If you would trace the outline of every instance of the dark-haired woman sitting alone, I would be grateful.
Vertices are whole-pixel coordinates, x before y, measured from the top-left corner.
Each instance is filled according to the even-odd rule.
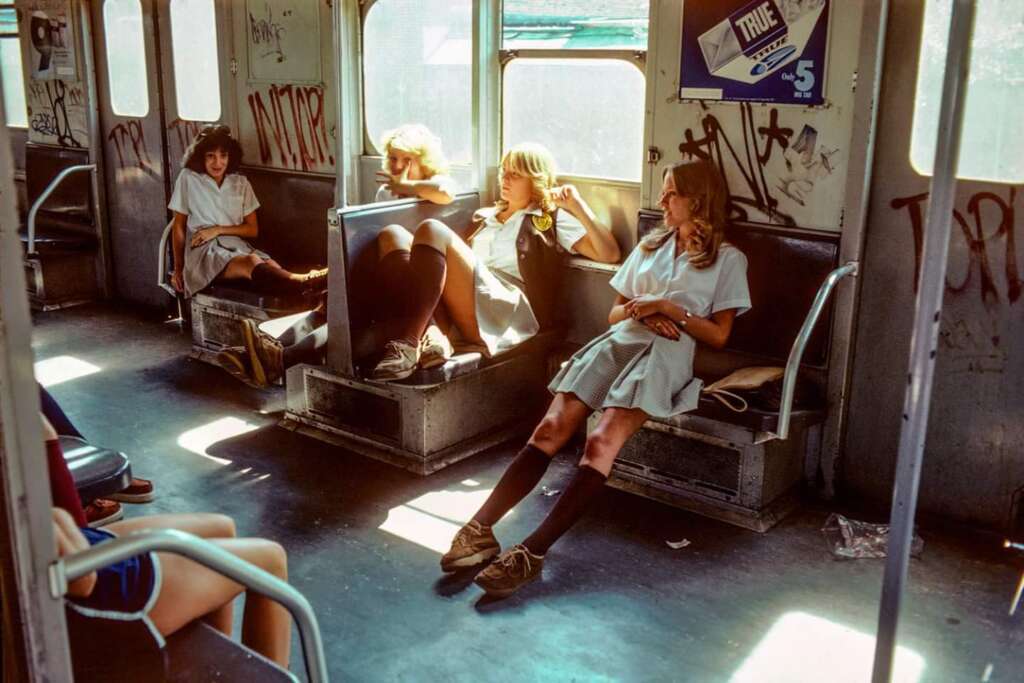
[[[651,417],[664,418],[697,408],[702,382],[693,377],[693,358],[697,342],[721,349],[729,337],[735,316],[750,308],[744,253],[724,242],[726,190],[718,169],[709,161],[676,164],[665,173],[660,205],[664,212],[664,226],[639,244],[610,282],[619,294],[609,314],[610,329],[577,352],[549,384],[555,398],[525,447],[514,459],[483,506],[456,536],[440,563],[446,572],[472,566],[499,555],[475,580],[490,595],[503,598],[540,575],[545,555],[551,545],[575,523],[603,487],[622,445]],[[576,474],[542,524],[523,542],[502,553],[491,527],[538,484],[551,460],[594,409],[604,411],[599,422],[589,436]]]
[[[315,289],[326,283],[326,269],[300,274],[286,271],[268,255],[246,242],[258,236],[256,210],[259,205],[249,181],[237,172],[242,160],[242,149],[227,126],[209,126],[201,131],[185,153],[182,170],[178,177],[168,208],[173,211],[173,252],[174,256],[173,287],[191,297],[216,280],[249,280],[262,291],[283,292]]]

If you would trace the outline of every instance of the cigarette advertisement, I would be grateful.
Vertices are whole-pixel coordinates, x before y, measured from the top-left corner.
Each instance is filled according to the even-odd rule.
[[[76,77],[75,50],[73,29],[69,0],[35,0],[25,3],[25,9],[29,21],[31,73],[32,80],[66,79],[73,81]]]
[[[819,105],[824,103],[830,0],[683,0],[683,26],[680,65],[680,99],[763,102],[776,104]]]

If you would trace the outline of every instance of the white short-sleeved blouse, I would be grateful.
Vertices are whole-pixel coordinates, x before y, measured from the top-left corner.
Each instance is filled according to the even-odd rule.
[[[179,175],[168,208],[174,211],[188,216],[187,228],[190,233],[199,228],[217,225],[241,225],[246,215],[256,210],[260,205],[247,178],[237,173],[227,174],[219,187],[214,179],[205,173],[200,174],[186,168]]]
[[[475,257],[490,269],[500,271],[518,281],[523,281],[518,262],[516,242],[523,220],[528,216],[539,216],[544,214],[539,207],[532,205],[526,209],[517,210],[503,224],[496,216],[497,208],[493,207],[477,212],[484,220],[483,226],[473,239],[472,247]],[[559,244],[570,253],[576,253],[575,246],[586,234],[586,229],[578,219],[569,212],[558,208],[556,215],[556,238]]]

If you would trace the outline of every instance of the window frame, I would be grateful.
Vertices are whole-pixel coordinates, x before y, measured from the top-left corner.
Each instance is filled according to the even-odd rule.
[[[23,65],[20,83],[22,89],[23,99],[26,103],[26,109],[25,114],[26,124],[23,126],[10,123],[10,114],[8,111],[5,123],[6,127],[19,130],[28,130],[27,101],[27,92],[25,91],[24,72],[24,67]],[[0,40],[15,40],[18,46],[18,51],[24,61],[19,31],[17,28],[12,32],[0,32]],[[14,0],[2,0],[0,3],[0,9],[9,9],[14,10],[17,16],[20,11],[17,7]]]
[[[106,10],[110,0],[103,0],[99,11],[102,17],[104,49],[106,56],[106,77],[108,85],[109,104],[111,112],[114,116],[121,118],[134,118],[143,119],[149,116],[152,109],[150,98],[150,85],[148,56],[146,50],[145,21],[145,9],[142,5],[141,0],[137,0],[141,31],[140,35],[141,41],[143,68],[145,112],[141,113],[120,113],[114,106],[113,88],[114,78],[112,72],[112,63],[109,56],[111,52],[110,35]]]
[[[174,113],[180,120],[194,122],[211,124],[227,120],[232,108],[225,103],[231,103],[230,80],[225,80],[224,47],[227,42],[223,36],[232,34],[225,32],[224,19],[219,8],[220,0],[209,0],[213,11],[213,42],[216,68],[212,71],[216,74],[218,114],[216,118],[206,118],[198,119],[185,116],[181,110],[181,82],[176,60],[176,49],[174,35],[173,0],[168,1],[166,11],[170,50],[170,59],[166,61],[169,65],[173,97]]]

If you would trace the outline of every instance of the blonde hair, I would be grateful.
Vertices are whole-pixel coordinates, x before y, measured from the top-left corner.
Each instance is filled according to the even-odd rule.
[[[382,136],[381,145],[385,157],[382,163],[383,170],[388,170],[387,155],[391,150],[395,150],[413,154],[418,157],[420,166],[427,179],[439,174],[447,174],[449,170],[449,164],[444,155],[440,138],[432,133],[427,127],[421,124],[405,124],[395,129],[388,131]]]
[[[550,189],[555,186],[557,176],[554,159],[547,148],[537,143],[521,143],[508,150],[502,158],[499,168],[499,176],[508,170],[532,179],[531,201],[537,205],[546,213],[555,213],[556,207],[550,196]],[[508,203],[500,198],[496,203],[499,213],[508,208]]]
[[[706,268],[714,264],[723,241],[726,222],[727,189],[718,168],[709,159],[674,164],[664,172],[663,178],[672,173],[677,195],[690,199],[691,220],[696,228],[691,236],[687,239],[686,250],[689,255],[689,263],[699,269]],[[642,240],[639,246],[646,251],[656,251],[676,234],[676,228],[663,225]]]

